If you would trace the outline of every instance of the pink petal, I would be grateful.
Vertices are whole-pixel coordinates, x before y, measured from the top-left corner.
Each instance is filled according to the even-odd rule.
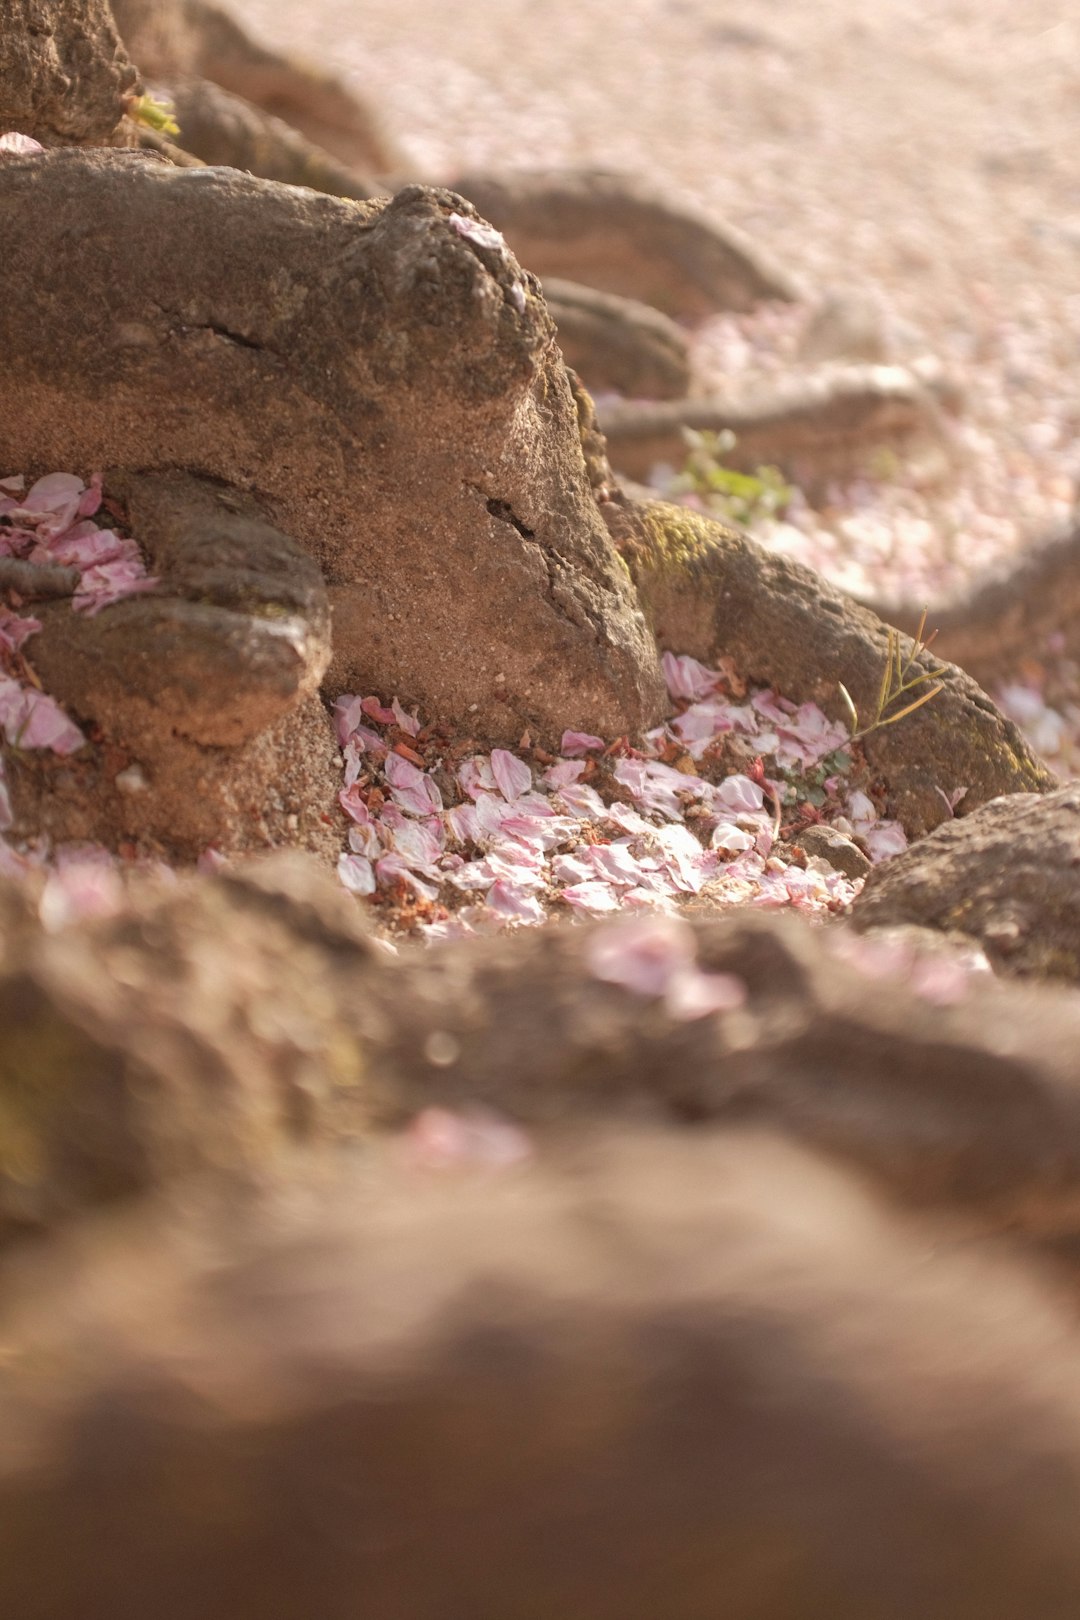
[[[99,510],[102,503],[102,476],[99,472],[91,475],[91,483],[79,501],[78,512],[79,517],[91,517]]]
[[[576,908],[594,913],[614,912],[620,909],[620,900],[607,884],[597,881],[587,881],[561,890],[560,898]]]
[[[744,1005],[747,999],[747,988],[743,980],[730,974],[708,974],[693,968],[678,972],[673,976],[664,993],[664,1006],[670,1017],[680,1021],[691,1021],[714,1013],[734,1010]]]
[[[12,652],[24,644],[27,639],[41,630],[41,623],[34,618],[21,617],[9,611],[0,604],[0,647]]]
[[[877,825],[868,827],[861,835],[872,860],[876,863],[902,853],[908,848],[908,840],[903,828],[899,823],[890,821],[881,821]]]
[[[689,925],[680,920],[666,917],[640,917],[605,928],[591,935],[586,947],[586,962],[592,976],[605,982],[616,984],[644,996],[655,997],[664,993],[676,973],[683,972],[692,966],[694,958],[694,937]]]
[[[578,758],[591,751],[602,750],[606,745],[604,739],[591,734],[570,730],[564,730],[559,749],[560,754],[569,758]]]
[[[9,744],[17,747],[46,749],[64,757],[84,746],[85,737],[53,699],[33,688],[22,689],[14,682],[0,679],[0,720]]]
[[[33,138],[13,131],[0,135],[0,156],[17,155],[34,155],[44,152],[45,148]]]
[[[486,223],[472,220],[453,211],[448,217],[448,223],[459,235],[476,244],[495,251],[505,251],[506,247],[505,241],[501,233]]]
[[[376,886],[375,873],[370,861],[362,856],[354,854],[342,854],[338,861],[337,868],[338,877],[344,887],[354,894],[364,895],[374,893]]]
[[[510,880],[499,878],[485,896],[485,906],[502,919],[540,925],[546,918],[542,904],[534,896],[524,892]]]
[[[710,841],[713,849],[739,853],[753,848],[756,840],[753,835],[729,823],[721,822],[713,830]]]
[[[92,858],[81,860],[69,860],[49,874],[39,902],[39,916],[46,931],[55,932],[78,919],[114,915],[121,909],[124,899],[123,883],[115,866]]]
[[[532,788],[532,774],[530,768],[507,750],[496,748],[491,752],[491,770],[499,790],[507,801],[513,801]]]
[[[760,786],[744,775],[737,774],[727,778],[720,784],[714,797],[716,801],[731,811],[754,812],[762,809],[764,802],[764,792]]]
[[[484,756],[475,756],[464,761],[457,771],[458,780],[464,792],[475,800],[481,792],[495,792],[497,787],[489,759]]]
[[[363,711],[362,707],[363,699],[353,693],[340,696],[335,702],[332,711],[339,745],[344,747],[360,721]]]
[[[421,729],[419,720],[415,715],[411,715],[404,711],[396,696],[392,699],[391,710],[399,728],[411,736],[416,737]]]
[[[606,808],[602,799],[596,791],[584,783],[573,783],[560,788],[558,796],[562,803],[571,813],[586,819],[599,819],[605,815]]]
[[[375,870],[378,882],[386,887],[399,880],[404,882],[414,890],[423,900],[434,901],[438,896],[438,889],[425,882],[414,873],[402,857],[395,853],[390,853],[376,863]]]
[[[585,768],[585,762],[581,760],[559,760],[544,772],[543,780],[546,785],[552,788],[558,788],[579,780]]]
[[[388,725],[395,723],[395,716],[393,710],[382,705],[379,699],[375,696],[369,696],[361,699],[361,708],[364,713],[381,724]]]
[[[508,1169],[531,1157],[532,1148],[528,1138],[518,1126],[485,1110],[473,1110],[461,1114],[433,1107],[421,1111],[412,1121],[405,1139],[406,1150],[411,1163],[419,1169],[435,1171],[481,1169]]]
[[[704,697],[716,687],[720,680],[721,676],[687,655],[677,656],[665,651],[661,659],[661,667],[670,695],[674,698],[697,700]]]

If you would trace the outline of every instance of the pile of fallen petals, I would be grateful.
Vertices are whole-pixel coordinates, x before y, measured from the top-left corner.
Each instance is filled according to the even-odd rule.
[[[598,917],[621,911],[676,915],[693,904],[787,906],[818,916],[843,910],[861,885],[799,848],[798,831],[821,820],[859,840],[872,861],[901,851],[907,843],[901,826],[881,817],[870,797],[855,785],[851,737],[814,704],[797,705],[767,689],[747,692],[733,671],[712,670],[690,658],[664,654],[664,672],[676,712],[670,721],[646,734],[640,747],[573,731],[564,732],[559,755],[549,755],[523,738],[517,753],[498,748],[483,754],[423,726],[395,700],[388,707],[376,696],[342,696],[334,708],[345,768],[341,805],[353,824],[338,870],[344,886],[378,905],[387,923],[437,940],[498,926],[542,923],[556,914]]]
[[[23,476],[0,477],[0,556],[37,566],[71,569],[75,582],[71,602],[73,611],[91,616],[113,603],[158,584],[147,572],[137,543],[94,521],[103,501],[100,475],[93,475],[89,486],[73,473],[52,473],[36,481],[28,491]],[[42,690],[22,649],[41,628],[40,621],[17,611],[0,597],[0,735],[13,747],[48,750],[63,756],[80,749],[86,741],[82,733],[55,700]],[[0,835],[11,825],[11,812],[0,759]],[[18,594],[9,588],[7,598],[14,602]]]

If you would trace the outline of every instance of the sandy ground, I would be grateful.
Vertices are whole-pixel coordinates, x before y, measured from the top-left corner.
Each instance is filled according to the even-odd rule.
[[[873,292],[901,354],[930,350],[947,363],[968,391],[960,474],[947,489],[913,489],[901,470],[888,484],[837,491],[829,509],[765,536],[859,592],[935,602],[1030,539],[1071,521],[1080,484],[1080,10],[1066,0],[829,0],[763,0],[739,6],[720,0],[495,0],[454,9],[422,0],[311,0],[303,7],[282,8],[277,0],[231,0],[233,8],[263,38],[333,65],[382,115],[418,172],[437,179],[477,166],[498,169],[587,164],[638,172],[734,221],[764,243],[819,292]],[[790,363],[800,324],[766,309],[750,320],[720,320],[698,335],[702,388],[738,373]]]

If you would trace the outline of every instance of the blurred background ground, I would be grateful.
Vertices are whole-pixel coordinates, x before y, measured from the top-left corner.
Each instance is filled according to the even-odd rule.
[[[424,0],[310,0],[302,7],[282,7],[277,0],[230,0],[234,12],[266,41],[332,65],[382,116],[418,175],[443,179],[464,171],[590,165],[637,173],[728,218],[780,257],[818,295],[851,293],[877,308],[887,344],[900,357],[933,352],[966,391],[966,411],[955,427],[961,453],[959,472],[947,485],[918,488],[899,466],[873,482],[832,491],[823,509],[777,525],[767,541],[795,553],[858,593],[934,602],[1026,543],[1072,522],[1080,484],[1080,11],[1059,0],[885,0],[871,8],[851,0],[760,0],[739,6],[720,0],[497,0],[453,9]],[[697,387],[711,392],[747,374],[794,366],[808,310],[774,307],[710,322],[696,334]]]

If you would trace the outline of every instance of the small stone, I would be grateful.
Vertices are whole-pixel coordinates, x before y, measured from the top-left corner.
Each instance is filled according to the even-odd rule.
[[[130,796],[140,795],[148,791],[150,784],[145,772],[140,764],[133,764],[116,775],[115,780],[115,785],[120,792]]]
[[[872,863],[852,839],[836,829],[825,825],[814,825],[799,834],[798,842],[807,856],[820,858],[836,871],[851,879],[863,878],[871,869]]]

